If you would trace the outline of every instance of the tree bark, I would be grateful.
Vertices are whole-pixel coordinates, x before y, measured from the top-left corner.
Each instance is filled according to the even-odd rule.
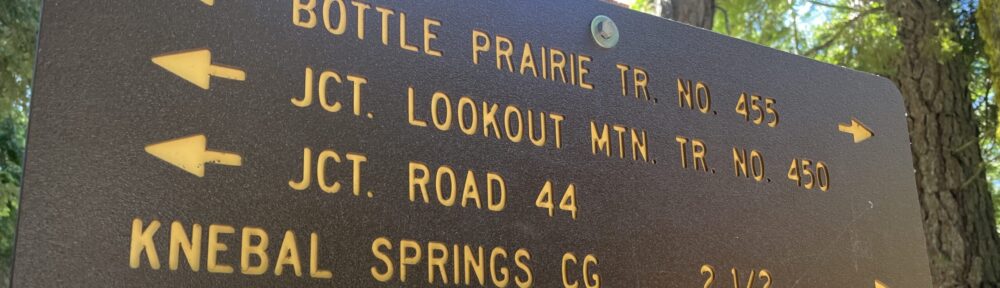
[[[978,141],[979,134],[976,117],[973,113],[969,85],[971,56],[958,51],[954,56],[941,52],[942,37],[944,27],[956,32],[955,16],[950,8],[954,1],[938,0],[889,0],[887,10],[899,19],[897,35],[904,49],[894,80],[900,88],[906,103],[916,178],[930,260],[934,287],[1000,287],[1000,255],[998,235],[994,223],[994,210]]]
[[[706,29],[711,30],[714,22],[715,0],[654,0],[658,14],[662,17]]]

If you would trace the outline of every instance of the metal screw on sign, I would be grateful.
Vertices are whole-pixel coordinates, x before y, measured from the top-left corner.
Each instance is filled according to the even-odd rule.
[[[591,27],[592,36],[598,45],[604,48],[612,48],[616,46],[620,37],[617,25],[608,17],[603,15],[599,15],[592,20]]]

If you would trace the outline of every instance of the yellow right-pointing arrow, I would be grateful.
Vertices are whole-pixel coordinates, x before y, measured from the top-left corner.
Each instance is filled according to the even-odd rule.
[[[147,145],[145,149],[146,152],[162,160],[199,177],[205,176],[205,164],[217,164],[231,166],[241,166],[242,160],[240,155],[229,153],[207,150],[207,138],[203,135],[195,135],[174,139],[159,143]]]
[[[194,84],[203,89],[209,89],[211,76],[215,76],[233,80],[244,81],[246,77],[245,72],[236,68],[212,64],[212,56],[210,50],[206,49],[193,50],[169,53],[153,57],[151,61],[172,73]]]
[[[838,125],[839,131],[853,135],[854,143],[860,143],[874,136],[874,133],[867,127],[862,123],[856,119],[852,117],[851,124],[846,124],[842,123]]]
[[[890,288],[887,285],[878,280],[875,280],[874,283],[874,287],[877,288]]]
[[[201,0],[203,3],[209,6],[213,6],[214,4],[214,0]]]

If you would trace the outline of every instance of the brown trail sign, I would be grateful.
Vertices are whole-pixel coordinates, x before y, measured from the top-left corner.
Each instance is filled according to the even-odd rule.
[[[891,83],[879,77],[835,67],[595,1],[391,1],[309,0],[173,1],[45,1],[33,99],[13,283],[19,287],[431,287],[929,287],[930,281],[901,97]]]

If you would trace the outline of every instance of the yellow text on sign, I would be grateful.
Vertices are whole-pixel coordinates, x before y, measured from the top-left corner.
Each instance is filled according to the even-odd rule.
[[[449,244],[433,241],[424,243],[413,240],[404,239],[393,241],[386,237],[379,237],[372,242],[371,252],[378,261],[370,270],[373,278],[381,282],[389,282],[397,280],[401,283],[420,281],[412,278],[413,274],[426,275],[426,284],[433,284],[439,282],[444,284],[475,285],[485,287],[488,283],[493,285],[489,287],[533,287],[534,277],[531,265],[531,253],[523,248],[486,247],[467,244]],[[419,274],[411,272],[414,269],[428,272]],[[427,269],[420,269],[421,265]]]
[[[234,235],[237,231],[235,227],[223,224],[210,224],[205,232],[202,225],[192,223],[190,231],[180,221],[173,221],[170,225],[167,241],[168,263],[170,270],[179,270],[182,255],[191,271],[200,272],[203,262],[208,273],[235,273],[232,264],[220,262],[220,255],[230,250],[230,244],[237,243],[240,255],[239,272],[246,275],[262,275],[272,270],[275,276],[282,276],[289,268],[296,277],[303,277],[303,264],[300,243],[293,230],[287,230],[282,237],[280,248],[277,252],[267,250],[271,235],[259,227],[241,227],[240,236]],[[129,266],[134,269],[140,269],[143,265],[142,257],[144,254],[150,269],[157,270],[161,268],[160,252],[164,247],[163,234],[158,234],[162,225],[160,221],[154,220],[147,223],[137,218],[132,220],[129,255]],[[309,234],[308,263],[308,274],[309,278],[328,279],[332,278],[332,272],[320,267],[319,250],[320,239],[316,232]]]
[[[337,72],[329,70],[321,71],[317,80],[314,71],[311,67],[305,67],[305,73],[304,92],[302,98],[295,98],[291,99],[291,103],[296,107],[305,108],[310,106],[314,103],[314,99],[318,99],[319,104],[325,111],[335,113],[341,111],[343,104],[337,100],[330,100],[328,96],[328,88],[331,84],[335,84],[339,88],[344,85],[345,80],[351,83],[348,88],[351,92],[353,114],[356,116],[362,116],[362,95],[364,85],[368,83],[368,79],[364,76],[349,74],[343,76]],[[374,114],[368,113],[370,119]]]
[[[435,196],[436,202],[445,207],[453,207],[457,204],[463,207],[470,207],[475,206],[476,209],[483,209],[483,198],[480,190],[486,194],[485,205],[488,210],[494,212],[500,212],[505,209],[507,201],[507,186],[505,180],[500,174],[493,172],[487,172],[483,178],[477,177],[473,170],[468,170],[464,173],[458,173],[452,168],[446,165],[439,166],[432,171],[428,165],[418,162],[410,162],[408,166],[409,192],[409,198],[411,202],[421,202],[431,204],[431,194]],[[433,194],[429,192],[433,186]],[[461,183],[462,189],[458,189]]]
[[[388,46],[392,32],[398,36],[398,47],[404,50],[414,52],[422,51],[425,55],[441,57],[444,52],[433,47],[438,37],[435,28],[441,27],[442,21],[426,17],[422,19],[422,45],[419,43],[415,44],[407,35],[409,21],[405,12],[386,7],[373,5],[359,1],[341,0],[292,0],[292,23],[296,26],[308,29],[316,28],[321,21],[326,31],[335,36],[340,36],[348,31],[348,26],[353,24],[358,40],[364,40],[367,32],[365,24],[367,17],[378,17],[380,21],[380,30],[382,44]],[[391,23],[394,19],[398,24],[398,29],[393,30]],[[355,21],[348,21],[350,17],[354,17]],[[349,9],[353,9],[354,13],[350,13]]]
[[[326,193],[338,193],[342,189],[342,185],[340,181],[334,180],[331,183],[329,172],[335,170],[327,167],[330,164],[339,166],[342,162],[349,161],[351,174],[352,191],[355,196],[360,196],[362,189],[362,164],[367,163],[368,159],[366,155],[359,153],[354,153],[350,152],[343,154],[337,152],[331,149],[327,149],[319,152],[313,165],[313,150],[307,147],[303,149],[302,164],[302,175],[298,181],[289,179],[288,183],[291,188],[295,190],[305,190],[312,185],[312,177],[315,170],[316,182],[322,191]],[[374,191],[369,190],[366,194],[369,198],[374,196]]]

